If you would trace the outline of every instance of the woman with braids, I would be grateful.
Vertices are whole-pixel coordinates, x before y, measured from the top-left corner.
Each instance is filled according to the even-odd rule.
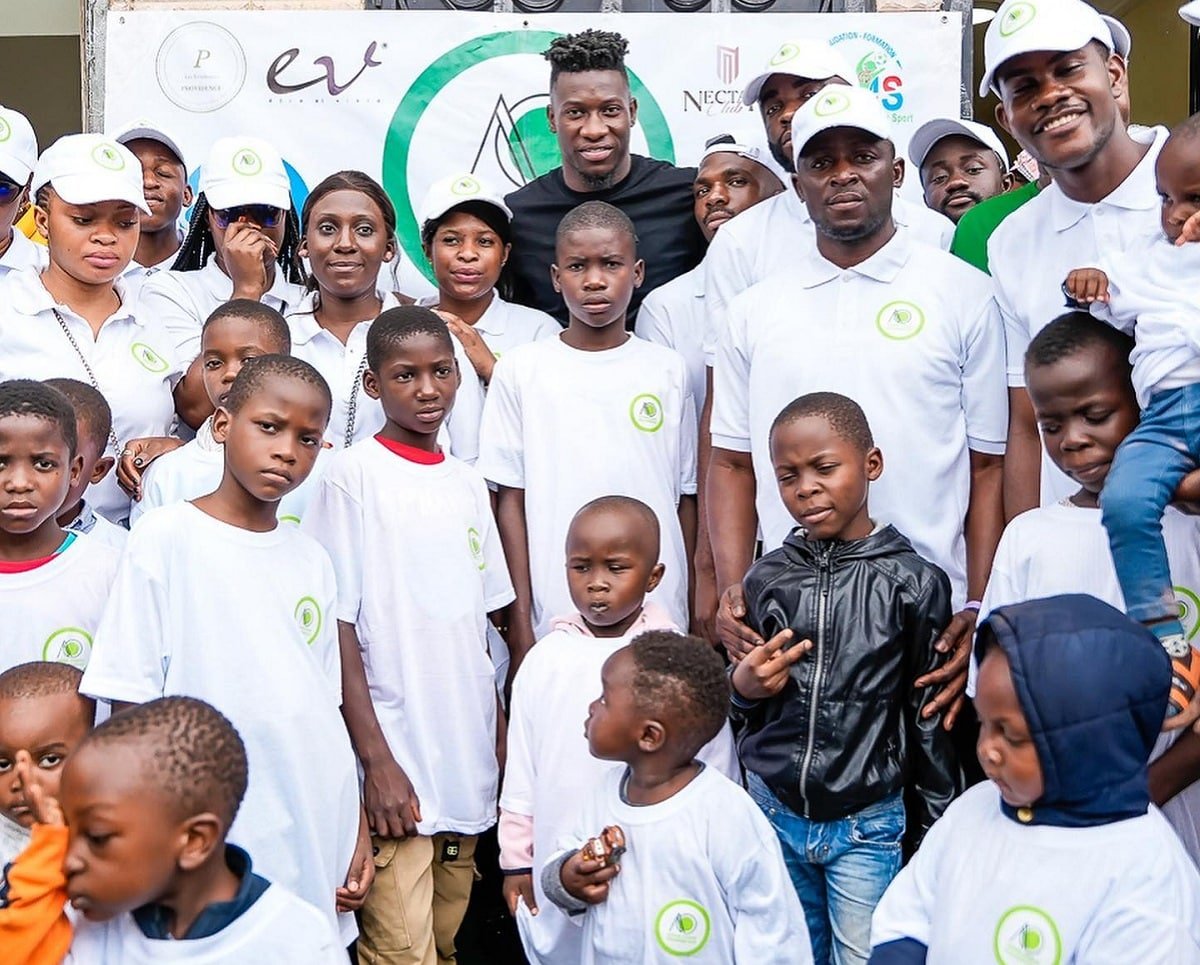
[[[141,164],[125,146],[98,134],[76,134],[58,139],[38,159],[31,181],[37,227],[47,240],[47,267],[10,272],[0,282],[0,379],[68,377],[89,384],[103,394],[113,413],[106,455],[116,457],[123,443],[139,436],[165,436],[176,416],[173,392],[182,372],[169,333],[153,313],[130,299],[121,276],[133,257],[139,238],[139,213],[150,213],[144,197]],[[110,476],[90,486],[86,497],[94,511],[119,524],[129,516],[129,500]]]

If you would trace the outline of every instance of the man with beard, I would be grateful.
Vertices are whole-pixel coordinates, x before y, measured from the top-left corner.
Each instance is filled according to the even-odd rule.
[[[570,210],[587,201],[604,201],[622,210],[635,224],[639,250],[647,253],[644,283],[635,292],[627,314],[631,327],[641,300],[657,287],[695,267],[703,257],[705,242],[693,217],[692,185],[697,171],[630,153],[630,136],[637,119],[637,101],[632,95],[624,60],[629,44],[619,33],[589,30],[555,39],[544,55],[551,65],[548,125],[557,138],[564,164],[520,188],[505,199],[512,213],[513,246],[509,264],[513,280],[513,301],[553,314],[565,326],[568,313],[550,278],[557,226]]]
[[[1007,190],[1011,182],[1007,154],[998,136],[987,126],[972,121],[946,118],[940,118],[924,123],[913,135],[909,144],[909,157],[919,173],[926,205],[956,223],[972,207]]]
[[[708,471],[708,520],[718,588],[733,588],[723,603],[735,615],[744,610],[738,585],[753,558],[757,526],[761,525],[764,552],[778,547],[795,525],[783,505],[769,451],[769,428],[782,407],[799,395],[816,391],[836,391],[860,403],[886,460],[883,475],[872,487],[872,511],[905,533],[919,553],[947,571],[956,614],[935,645],[956,654],[942,669],[918,679],[915,686],[943,685],[923,715],[947,708],[946,727],[957,717],[976,614],[1003,525],[1001,479],[1007,413],[1004,380],[1004,335],[987,276],[896,225],[893,214],[896,159],[888,114],[868,90],[832,85],[796,112],[793,122],[796,188],[808,206],[816,230],[814,251],[790,249],[790,267],[744,292],[730,304],[713,372],[712,455]],[[759,641],[744,625],[723,641],[736,661]]]

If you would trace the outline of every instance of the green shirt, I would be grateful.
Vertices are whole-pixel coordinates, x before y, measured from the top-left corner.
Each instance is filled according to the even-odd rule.
[[[990,274],[988,260],[987,246],[990,236],[1003,220],[1038,194],[1039,190],[1037,182],[1030,182],[1022,187],[986,200],[968,210],[958,222],[950,249],[951,253],[981,270]]]

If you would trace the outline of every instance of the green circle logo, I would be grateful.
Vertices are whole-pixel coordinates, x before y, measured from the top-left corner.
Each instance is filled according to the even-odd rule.
[[[158,374],[166,371],[169,366],[168,362],[143,342],[136,342],[131,344],[131,353],[136,361],[153,374]]]
[[[774,67],[788,62],[796,57],[800,50],[798,45],[789,42],[783,44],[775,54],[769,60],[768,65]]]
[[[232,170],[242,176],[252,177],[260,173],[263,168],[262,160],[256,152],[249,148],[243,148],[234,154],[232,162]]]
[[[85,630],[78,627],[66,627],[54,631],[44,642],[41,660],[68,664],[80,670],[86,669],[92,650],[92,636]]]
[[[443,54],[421,72],[400,99],[385,138],[382,167],[384,187],[397,206],[397,233],[402,249],[431,282],[435,279],[422,249],[410,175],[415,143],[419,151],[424,135],[420,124],[427,111],[446,112],[446,102],[438,95],[461,76],[498,58],[518,56],[541,58],[542,53],[560,32],[534,29],[495,32],[470,39]],[[479,144],[461,158],[461,168],[475,174],[482,159],[494,153],[498,165],[515,189],[562,164],[556,137],[549,129],[545,108],[549,102],[545,86],[521,92],[497,90],[489,94],[489,105],[495,109],[478,115]],[[638,120],[651,156],[674,163],[675,158],[673,140],[664,112],[636,73],[629,71],[630,92],[638,102]],[[490,92],[504,77],[499,77],[496,83],[487,83]],[[470,124],[470,116],[459,120]]]
[[[11,126],[4,118],[0,117],[0,143],[8,141],[12,135],[12,130]]]
[[[685,957],[697,954],[705,947],[711,932],[711,922],[707,909],[693,900],[678,899],[667,903],[658,913],[655,920],[655,934],[658,945],[668,954],[675,957]]]
[[[454,181],[451,187],[451,193],[457,196],[474,196],[479,194],[482,189],[480,183],[475,178],[468,175],[464,175]]]
[[[1035,19],[1037,11],[1036,6],[1027,0],[1020,0],[1012,4],[1001,19],[999,29],[1000,36],[1007,38],[1025,27]]]
[[[102,142],[94,147],[91,153],[92,160],[98,165],[110,171],[119,171],[124,169],[126,162],[117,146],[109,142]]]
[[[472,557],[478,569],[482,571],[486,566],[483,550],[482,540],[479,532],[475,527],[470,527],[467,532],[467,537],[468,547]]]
[[[923,329],[925,322],[925,314],[916,304],[906,301],[893,301],[882,307],[876,317],[876,327],[882,335],[893,340],[906,340],[916,336]]]
[[[322,627],[323,619],[321,608],[312,596],[305,596],[297,604],[294,611],[294,619],[307,644],[312,645],[316,640]]]
[[[1188,588],[1181,586],[1174,586],[1174,590],[1180,609],[1180,620],[1184,627],[1186,639],[1190,641],[1195,638],[1200,628],[1200,596]]]
[[[1062,958],[1062,941],[1056,925],[1050,915],[1041,909],[1033,906],[1016,906],[1003,913],[995,930],[993,944],[995,959],[999,965],[1060,965]]]
[[[832,116],[843,112],[849,109],[851,105],[849,97],[839,91],[827,90],[817,99],[813,112],[820,117]]]
[[[662,427],[664,419],[661,401],[654,394],[644,393],[636,396],[631,403],[629,412],[632,423],[639,430],[650,433],[656,432]]]

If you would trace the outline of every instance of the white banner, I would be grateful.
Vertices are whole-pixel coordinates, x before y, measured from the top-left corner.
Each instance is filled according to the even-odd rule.
[[[152,119],[177,137],[193,175],[215,137],[244,133],[265,137],[278,147],[290,166],[297,209],[310,187],[335,170],[361,169],[382,181],[398,208],[400,239],[406,258],[426,272],[414,211],[431,182],[452,173],[474,172],[510,190],[560,164],[556,143],[545,122],[549,68],[541,53],[555,36],[589,27],[619,31],[631,42],[627,62],[639,110],[632,151],[688,165],[695,162],[709,136],[762,123],[754,109],[741,106],[740,90],[788,40],[828,39],[856,69],[859,83],[876,91],[897,125],[897,144],[902,150],[915,127],[934,117],[959,116],[962,18],[956,13],[697,15],[665,14],[478,14],[459,12],[133,11],[108,15],[103,119],[108,130],[135,118]],[[912,171],[904,188],[920,192]]]

